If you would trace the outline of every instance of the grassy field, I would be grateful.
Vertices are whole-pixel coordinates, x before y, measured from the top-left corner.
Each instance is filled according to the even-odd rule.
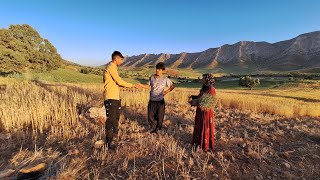
[[[104,147],[100,148],[94,148],[94,143],[99,140],[104,139],[104,126],[96,120],[88,117],[88,110],[92,107],[100,108],[104,112],[102,95],[103,87],[100,77],[61,70],[57,70],[51,74],[34,74],[20,78],[0,78],[0,170],[13,170],[12,178],[18,178],[21,170],[30,168],[40,163],[45,163],[45,170],[40,176],[45,179],[189,179],[287,179],[298,178],[315,179],[320,176],[319,168],[320,113],[320,81],[273,82],[252,91],[235,87],[235,82],[227,82],[220,86],[217,82],[217,90],[219,102],[216,108],[216,148],[213,152],[205,153],[198,149],[194,149],[190,144],[193,129],[195,110],[187,104],[188,95],[197,94],[200,88],[200,84],[194,84],[193,88],[178,88],[166,96],[167,108],[163,131],[157,135],[152,135],[147,132],[146,106],[148,101],[148,90],[132,89],[121,89],[123,107],[118,142],[119,147],[117,151],[111,152]],[[64,72],[69,72],[68,76],[63,76]],[[80,76],[86,80],[78,79]]]
[[[260,85],[257,86],[252,89],[267,89],[279,87],[283,86],[286,84],[290,83],[289,81],[269,80],[260,80]],[[239,81],[237,80],[233,80],[231,81],[217,81],[215,85],[216,88],[219,89],[234,89],[245,90],[249,88],[240,87],[239,85]],[[188,82],[177,83],[178,80],[173,78],[170,79],[174,82],[175,82],[175,86],[181,88],[200,88],[201,86],[200,82],[196,81]],[[127,78],[127,80],[129,80],[132,82],[139,82],[144,84],[147,83],[147,80],[134,80]]]
[[[102,76],[95,75],[93,74],[84,74],[74,70],[68,69],[57,69],[59,70],[54,70],[50,72],[42,73],[32,73],[24,74],[25,78],[28,79],[37,80],[41,80],[51,82],[57,82],[76,83],[102,83]]]
[[[197,79],[197,78],[202,76],[202,73],[197,70],[187,69],[173,69],[167,68],[165,74],[173,76],[177,75],[178,76],[183,77],[187,77]],[[155,73],[155,68],[129,68],[121,67],[119,70],[119,72],[124,72],[126,71],[131,73],[132,74],[140,73],[142,74],[146,74],[149,76]]]
[[[62,68],[50,72],[40,73],[23,73],[22,79],[36,80],[40,80],[50,82],[78,83],[102,83],[102,75],[88,74],[84,74],[79,72],[79,66],[78,68],[71,66],[67,68]],[[177,69],[170,71],[175,71],[179,77],[187,77],[187,81],[188,80],[193,82],[182,82],[180,83],[178,78],[171,77],[170,79],[175,82],[177,87],[186,88],[197,88],[201,85],[196,81],[192,79],[197,79],[203,75],[201,74],[210,70],[201,70],[197,71],[195,70]],[[140,68],[132,70],[133,69],[120,68],[119,73],[127,72],[129,76],[133,77],[123,78],[123,79],[131,83],[145,83],[148,81],[138,78],[141,76],[137,76],[137,72],[141,74],[146,75],[146,80],[151,74],[155,74],[154,69],[150,68]],[[266,79],[260,79],[260,84],[253,89],[266,89],[279,87],[292,82],[287,79],[283,79],[281,80],[270,78]],[[216,81],[216,88],[221,89],[246,89],[238,86],[238,80],[234,80],[232,81]],[[215,73],[216,78],[226,74]],[[168,72],[164,75],[168,76]]]
[[[215,85],[216,88],[219,89],[247,89],[249,88],[239,87],[239,81],[237,80],[233,80],[235,81],[217,81]],[[285,81],[275,81],[265,80],[261,80],[259,85],[253,88],[256,89],[268,89],[280,86],[286,83]],[[176,84],[177,87],[186,88],[198,88],[202,85],[198,82],[193,82],[189,83],[182,83]]]

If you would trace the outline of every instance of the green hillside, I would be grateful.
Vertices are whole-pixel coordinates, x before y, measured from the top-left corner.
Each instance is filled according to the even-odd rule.
[[[32,80],[40,80],[52,82],[59,82],[78,83],[102,83],[102,76],[97,75],[93,74],[85,74],[81,73],[78,71],[67,69],[63,69],[59,68],[59,69],[49,72],[35,73],[25,74],[25,77],[29,78]]]

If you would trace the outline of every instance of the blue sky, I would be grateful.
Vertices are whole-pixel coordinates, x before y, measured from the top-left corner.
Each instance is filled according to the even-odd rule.
[[[84,65],[101,65],[109,61],[111,53],[115,50],[119,50],[125,55],[136,55],[144,53],[165,53],[198,52],[214,47],[218,47],[224,44],[233,44],[242,40],[275,42],[290,39],[300,34],[320,30],[320,1],[316,0],[219,0],[199,0],[195,1],[179,0],[113,0],[19,0],[1,0],[0,13],[0,28],[8,28],[10,24],[28,24],[34,27],[42,37],[49,39],[65,59]]]

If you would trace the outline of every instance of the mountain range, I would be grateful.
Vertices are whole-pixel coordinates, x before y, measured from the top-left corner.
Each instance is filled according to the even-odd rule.
[[[126,57],[123,66],[126,67],[138,67],[153,66],[160,62],[165,62],[166,67],[173,68],[202,69],[222,69],[220,70],[231,69],[245,70],[249,69],[252,71],[283,71],[307,69],[309,68],[320,67],[320,31],[310,32],[311,33],[302,34],[292,39],[273,43],[264,42],[242,41],[231,45],[227,44],[216,48],[210,48],[204,51],[190,53],[186,52],[182,52],[179,54],[167,54],[163,53],[159,54],[144,54]]]

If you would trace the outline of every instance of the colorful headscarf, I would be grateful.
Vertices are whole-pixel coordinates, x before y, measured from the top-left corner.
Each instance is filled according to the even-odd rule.
[[[206,81],[204,85],[203,83],[202,89],[200,90],[200,94],[206,93],[208,91],[214,86],[215,82],[215,80],[213,74],[209,73],[207,74],[203,74],[203,77],[205,80]]]
[[[207,74],[203,74],[203,77],[206,81],[204,85],[208,87],[213,86],[214,86],[215,82],[215,80],[213,74],[209,73]]]

